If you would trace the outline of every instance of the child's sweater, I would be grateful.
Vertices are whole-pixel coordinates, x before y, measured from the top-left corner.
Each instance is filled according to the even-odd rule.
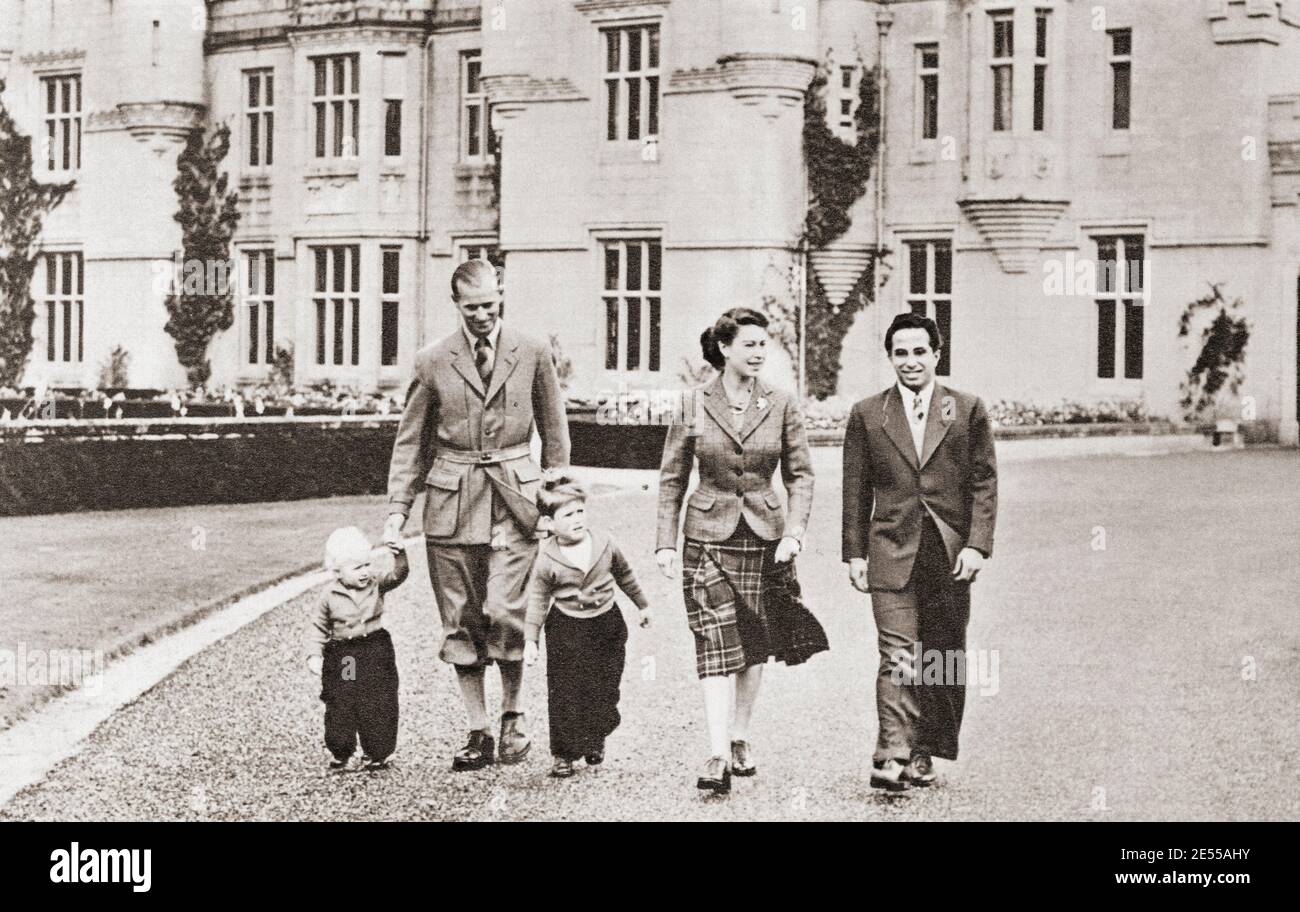
[[[591,531],[593,560],[591,568],[585,572],[571,564],[561,552],[556,537],[551,537],[541,546],[532,573],[525,625],[525,638],[532,643],[537,641],[553,600],[555,607],[568,616],[591,619],[613,608],[616,584],[642,610],[649,605],[628,562],[614,541],[600,532]]]
[[[402,583],[409,573],[409,563],[405,550],[382,546],[375,549],[371,559],[372,577],[371,583],[363,589],[353,589],[336,580],[325,591],[313,616],[311,642],[314,654],[321,654],[326,643],[332,640],[346,640],[370,634],[382,628],[382,616],[384,608],[384,594]]]

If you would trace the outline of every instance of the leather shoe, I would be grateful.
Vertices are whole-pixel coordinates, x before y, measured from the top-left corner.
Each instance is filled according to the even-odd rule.
[[[697,789],[714,792],[716,795],[730,792],[730,784],[731,772],[727,758],[722,756],[714,756],[707,761],[704,772],[697,780]]]
[[[731,770],[734,775],[741,777],[747,777],[754,776],[758,770],[752,760],[750,754],[750,747],[747,741],[734,739],[731,743]]]
[[[501,764],[515,764],[524,760],[531,747],[531,741],[522,730],[525,719],[524,712],[507,712],[502,714],[499,746],[497,758]]]
[[[894,791],[900,791],[908,789],[908,782],[900,777],[905,766],[899,760],[891,758],[885,761],[873,761],[873,768],[870,779],[870,787]]]
[[[900,774],[900,779],[918,787],[927,787],[933,784],[937,778],[930,755],[922,752],[914,752],[907,764]]]
[[[584,758],[588,766],[596,766],[602,764],[605,758],[605,753],[603,748],[586,754]]]
[[[560,757],[555,757],[550,774],[553,778],[568,778],[574,776],[575,772],[572,760]]]
[[[481,730],[475,730],[470,732],[467,744],[455,756],[453,762],[453,771],[472,771],[482,769],[493,762],[495,742],[489,732]]]

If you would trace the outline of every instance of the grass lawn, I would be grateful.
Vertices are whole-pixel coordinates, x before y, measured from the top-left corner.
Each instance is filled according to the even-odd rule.
[[[287,502],[201,506],[0,518],[0,648],[16,655],[21,644],[25,651],[55,649],[101,650],[106,659],[247,592],[320,563],[325,539],[339,525],[357,525],[377,541],[386,512],[384,496],[358,496]],[[59,690],[53,686],[21,684],[7,688],[0,680],[0,730]]]

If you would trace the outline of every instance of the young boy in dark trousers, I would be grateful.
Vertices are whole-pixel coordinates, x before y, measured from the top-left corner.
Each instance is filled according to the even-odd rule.
[[[391,637],[382,626],[385,593],[399,585],[410,573],[406,552],[398,543],[374,548],[359,529],[352,527],[336,530],[327,540],[325,564],[336,578],[324,593],[313,616],[309,665],[321,677],[321,698],[325,703],[325,743],[333,758],[329,765],[332,771],[345,771],[360,739],[363,768],[371,771],[385,768],[396,745],[398,722],[398,676]]]
[[[624,669],[627,628],[615,599],[615,584],[638,606],[640,627],[650,626],[652,612],[626,558],[610,536],[587,528],[586,489],[563,472],[547,472],[536,498],[541,516],[549,518],[552,535],[541,547],[532,573],[525,625],[525,662],[530,666],[538,660],[540,631],[546,631],[549,728],[554,778],[572,777],[576,760],[583,757],[591,767],[604,761],[605,740],[619,725],[620,680]]]

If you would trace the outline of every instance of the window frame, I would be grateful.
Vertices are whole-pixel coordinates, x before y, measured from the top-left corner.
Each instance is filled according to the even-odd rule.
[[[1038,6],[1035,10],[1035,42],[1033,68],[1033,108],[1031,120],[1032,131],[1036,133],[1050,133],[1052,108],[1050,104],[1051,83],[1050,78],[1051,54],[1053,46],[1051,30],[1052,26],[1052,9]]]
[[[360,317],[362,296],[361,267],[361,245],[357,243],[323,243],[308,245],[312,255],[313,355],[313,366],[317,369],[351,369],[361,367]],[[342,265],[338,265],[341,253]]]
[[[991,10],[988,15],[990,27],[989,64],[991,76],[990,93],[991,132],[1014,134],[1015,78],[1015,22],[1013,10]],[[999,55],[999,27],[1002,23],[1007,26],[1006,54]],[[1002,81],[1001,74],[1005,70],[1005,105],[999,90]]]
[[[44,308],[43,318],[45,342],[44,363],[49,364],[84,364],[85,270],[84,254],[82,250],[42,250],[40,256],[43,279],[39,287],[41,292],[39,299]]]
[[[951,377],[951,344],[954,266],[954,245],[952,236],[916,236],[902,239],[907,251],[908,275],[903,299],[909,311],[931,318],[938,325],[943,342],[935,373],[936,377]],[[948,263],[946,292],[939,290],[938,252],[945,248]],[[924,260],[921,291],[915,290],[915,252],[921,249]]]
[[[316,55],[309,58],[312,67],[311,124],[309,131],[312,141],[310,160],[317,163],[336,161],[354,162],[360,158],[361,132],[361,56],[357,51]],[[339,80],[337,74],[341,62],[343,90],[336,89]]]
[[[915,135],[917,143],[930,143],[938,140],[940,115],[940,71],[942,60],[940,45],[936,40],[928,42],[919,42],[914,45],[914,63],[916,74],[916,110]],[[935,56],[934,66],[927,66],[925,62],[926,55],[932,52]],[[928,124],[931,109],[930,102],[931,91],[933,95],[933,122]]]
[[[266,171],[274,166],[274,106],[275,76],[274,67],[256,67],[242,70],[242,96],[244,111],[244,127],[246,133],[244,147],[244,166],[250,171]],[[254,80],[257,81],[257,105],[252,102]],[[256,156],[259,160],[253,161]]]
[[[82,70],[40,72],[36,81],[39,97],[37,109],[41,112],[42,138],[45,145],[42,156],[33,155],[35,167],[41,175],[65,180],[77,176],[81,170],[84,127],[84,83]],[[66,139],[68,166],[62,167],[56,159],[56,153],[64,143]],[[66,84],[69,88],[65,103],[62,88]],[[51,103],[56,110],[50,110]]]
[[[1098,232],[1090,235],[1096,255],[1094,261],[1096,270],[1093,313],[1095,322],[1093,380],[1105,383],[1142,382],[1145,372],[1146,307],[1150,299],[1147,271],[1147,239],[1145,234],[1130,231],[1121,233]],[[1113,244],[1115,253],[1114,261],[1103,259],[1103,244]],[[1109,357],[1103,365],[1103,334],[1109,331]],[[1130,246],[1135,242],[1140,247],[1140,259],[1130,259]],[[1140,263],[1136,288],[1130,267],[1133,262]],[[1136,328],[1131,319],[1135,316],[1141,316]],[[1132,362],[1135,348],[1137,362],[1135,368]],[[1106,265],[1113,262],[1113,269]]]
[[[658,143],[662,137],[663,59],[663,33],[660,20],[621,21],[604,24],[599,28],[601,61],[600,79],[604,106],[603,142],[617,144],[633,144]],[[631,84],[636,81],[636,112],[637,136],[632,136]],[[628,34],[636,34],[640,67],[632,68],[632,42],[625,39]],[[617,68],[611,68],[612,59],[610,41],[612,35],[619,35]],[[615,90],[611,96],[611,83]]]
[[[1110,29],[1106,30],[1107,44],[1109,103],[1110,112],[1108,130],[1114,133],[1126,133],[1132,130],[1133,98],[1133,29],[1129,27]],[[1125,93],[1123,108],[1123,126],[1117,125],[1120,119],[1119,74],[1124,73]],[[1116,40],[1121,35],[1126,36],[1128,51],[1122,54],[1116,52]]]
[[[381,244],[379,250],[379,353],[378,362],[381,370],[396,369],[400,363],[402,334],[401,330],[402,316],[402,261],[403,247],[399,244]],[[387,259],[391,254],[396,259],[395,268],[391,274],[394,280],[391,289],[388,281],[390,274]]]
[[[599,333],[602,370],[620,375],[661,376],[663,371],[664,312],[663,307],[663,241],[658,234],[637,233],[599,238],[597,243],[600,283]],[[638,263],[637,288],[628,285],[628,267],[632,260],[627,251],[632,247],[636,247]],[[617,250],[617,260],[612,278],[610,272],[610,252]],[[635,360],[629,342],[636,336]],[[636,317],[634,334],[630,329],[633,312]]]
[[[407,55],[405,51],[381,51],[378,56],[380,61],[379,74],[382,119],[381,156],[387,164],[394,164],[403,160],[405,150],[406,78]],[[395,139],[397,151],[392,151],[392,143]],[[396,110],[396,124],[391,123]],[[390,71],[390,66],[397,69]]]
[[[250,247],[241,249],[241,265],[244,271],[241,284],[240,364],[244,368],[265,368],[274,363],[276,338],[275,333],[276,261],[274,248]]]
[[[490,121],[490,107],[487,96],[482,87],[482,50],[476,48],[461,51],[459,55],[459,126],[458,155],[459,161],[464,164],[487,165],[495,159],[495,138]],[[478,142],[479,148],[477,152],[470,149],[471,135],[470,125],[476,113],[479,133]],[[471,64],[477,64],[476,91],[470,91],[471,80],[470,73]]]

